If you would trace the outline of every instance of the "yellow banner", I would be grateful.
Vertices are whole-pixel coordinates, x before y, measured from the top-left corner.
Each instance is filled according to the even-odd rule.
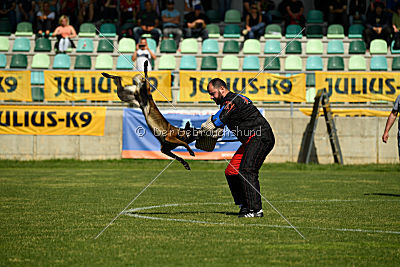
[[[333,115],[333,116],[344,117],[388,117],[392,110],[388,111],[377,110],[363,109],[332,109],[331,111]],[[299,109],[304,115],[311,116],[312,112],[312,108],[301,108]],[[324,114],[322,108],[321,108],[319,112],[319,116],[323,116]]]
[[[28,101],[32,101],[31,86],[31,75],[30,71],[0,71],[0,100],[5,100]]]
[[[0,105],[0,134],[33,135],[82,135],[103,136],[105,123],[106,107],[74,107],[52,106],[12,106]]]
[[[208,82],[212,79],[217,77],[220,78],[226,82],[229,90],[235,93],[240,93],[248,97],[254,101],[277,101],[300,102],[305,102],[305,81],[306,83],[305,74],[298,74],[289,77],[266,73],[260,73],[257,77],[257,73],[243,72],[208,72],[204,71],[200,72],[190,71],[180,71],[180,102],[211,101],[207,89]]]
[[[105,78],[100,74],[104,71],[44,71],[45,83],[45,100],[50,101],[71,101],[86,100],[109,101],[119,101],[117,94],[117,87],[114,80]],[[153,71],[149,73],[149,81],[155,87],[152,87],[152,92],[154,100],[159,101],[172,101],[171,90],[171,71]],[[105,71],[106,72],[113,75],[122,76],[122,85],[131,85],[133,82],[133,77],[140,72],[129,71],[129,72]]]
[[[376,100],[395,101],[396,97],[400,94],[400,77],[399,73],[383,72],[316,72],[315,74],[316,90],[325,88],[330,96],[330,101],[335,102],[367,102]]]

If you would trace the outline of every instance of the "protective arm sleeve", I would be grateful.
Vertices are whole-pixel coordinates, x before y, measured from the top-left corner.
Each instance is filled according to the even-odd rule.
[[[226,104],[228,105],[223,105],[219,111],[214,115],[212,116],[212,120],[215,126],[221,128],[222,128],[226,125],[229,118],[231,114],[231,111],[235,109],[235,104],[231,103]]]

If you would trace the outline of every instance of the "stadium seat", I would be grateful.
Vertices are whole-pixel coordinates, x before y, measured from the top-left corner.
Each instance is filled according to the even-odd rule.
[[[358,38],[356,39],[364,37],[363,36],[364,26],[361,24],[354,24],[350,26],[349,31],[348,38],[353,38],[351,39]]]
[[[256,56],[246,56],[244,57],[243,66],[243,71],[259,71],[260,69],[260,65],[259,58]]]
[[[95,37],[96,35],[96,26],[91,23],[84,23],[80,25],[79,33],[78,36],[81,37]]]
[[[344,54],[344,45],[342,40],[330,40],[328,43],[327,53],[330,54]]]
[[[91,69],[91,60],[90,56],[86,55],[77,55],[75,59],[75,69]]]
[[[197,39],[193,38],[185,38],[187,39],[183,39],[181,43],[181,53],[196,54],[198,51],[198,46]]]
[[[27,68],[28,62],[27,60],[27,56],[22,54],[14,54],[11,59],[10,68]]]
[[[302,69],[302,61],[300,57],[300,56],[295,55],[291,55],[287,57],[286,56],[285,63],[285,67],[284,67],[286,71],[301,71]]]
[[[80,38],[76,47],[76,52],[81,53],[92,53],[94,49],[93,40],[88,38]]]
[[[219,23],[221,21],[221,17],[219,12],[216,10],[211,9],[206,11],[206,15],[209,19],[210,23]]]
[[[9,41],[7,37],[0,37],[0,51],[8,52],[9,48]]]
[[[14,43],[12,51],[15,52],[29,52],[30,50],[30,43],[29,39],[24,37],[19,37],[21,38],[16,38],[14,41]]]
[[[18,22],[17,28],[15,34],[17,36],[32,36],[33,34],[32,24],[29,22],[20,22],[19,24]]]
[[[48,69],[50,65],[50,59],[48,54],[46,54],[38,53],[33,56],[32,63],[31,67],[34,68],[44,69]]]
[[[44,83],[44,72],[42,71],[31,71],[31,84],[34,85],[44,85],[45,81]]]
[[[134,53],[136,49],[136,44],[134,39],[128,38],[123,38],[119,41],[119,45],[118,48],[119,52],[124,53]]]
[[[150,50],[155,53],[157,49],[157,44],[155,40],[151,38],[146,38],[147,43]]]
[[[267,54],[279,54],[281,51],[280,41],[278,40],[266,40],[264,49],[264,53]]]
[[[114,24],[110,23],[104,23],[106,24],[102,24],[100,28],[100,33],[102,34],[98,34],[101,36],[108,37],[115,37],[116,35],[116,26]]]
[[[116,69],[119,70],[132,70],[134,65],[132,58],[130,54],[126,54],[124,55],[119,55],[118,60],[117,58],[117,62]]]
[[[7,20],[3,21],[1,21],[0,24],[0,35],[6,36],[10,36],[11,34],[11,25],[9,21]]]
[[[40,101],[40,102],[44,101],[44,88],[40,87],[32,87],[31,90],[32,97],[32,101],[36,102]]]
[[[213,56],[205,56],[207,57],[203,57],[201,63],[201,70],[217,70],[218,66],[217,62],[217,58]]]
[[[249,39],[244,42],[243,51],[244,54],[260,54],[260,41],[256,39]]]
[[[97,52],[99,52],[112,53],[114,50],[113,44],[113,40],[105,39],[100,39],[98,43]]]
[[[273,56],[269,56],[265,58],[264,65],[264,70],[280,70],[280,62],[279,57]]]
[[[264,38],[269,39],[280,39],[282,36],[282,30],[280,25],[276,24],[271,24],[266,26],[265,31]]]
[[[312,40],[308,40],[306,46],[306,54],[323,54],[323,44],[321,40],[318,40],[314,39]]]
[[[207,54],[208,53],[218,54],[219,52],[219,48],[218,41],[214,39],[207,39],[203,41],[202,48],[202,53]]]
[[[220,36],[220,29],[218,25],[216,24],[207,24],[206,26],[206,30],[207,28],[209,38],[219,38]]]
[[[352,55],[349,59],[349,65],[348,67],[349,71],[365,71],[366,69],[366,61],[364,56],[358,55]]]
[[[306,37],[309,38],[323,38],[323,30],[321,25],[307,25],[306,30]]]
[[[51,50],[51,41],[49,39],[45,38],[37,38],[35,42],[35,46],[34,51],[37,52],[50,52]]]
[[[95,69],[113,69],[113,60],[111,55],[103,54],[101,54],[96,57]]]
[[[306,101],[307,103],[311,103],[315,102],[315,98],[316,92],[315,87],[311,87],[313,88],[308,88],[306,91]]]
[[[66,54],[58,54],[54,57],[53,68],[54,69],[69,69],[71,64],[70,56]]]
[[[160,47],[160,52],[163,53],[176,53],[177,49],[176,42],[172,39],[165,39],[167,40],[162,40]]]
[[[373,71],[387,71],[388,67],[387,60],[385,56],[373,56],[371,59],[370,66],[370,70]]]
[[[400,70],[400,57],[393,57],[392,64],[392,70]]]
[[[225,38],[240,38],[240,29],[239,25],[233,24],[229,24],[225,26],[223,36]]]
[[[239,53],[240,49],[239,46],[239,42],[235,40],[229,40],[225,42],[224,41],[223,52],[224,53]]]
[[[5,54],[0,54],[0,68],[5,68],[7,64],[7,59]]]
[[[306,76],[306,87],[315,87],[315,73],[307,73]]]
[[[236,23],[240,24],[241,22],[241,14],[239,10],[233,9],[231,9],[226,11],[224,21],[226,23]]]
[[[360,40],[354,40],[356,41],[351,41],[349,45],[349,54],[365,54],[366,50],[366,45],[364,41]]]
[[[400,54],[400,49],[396,50],[393,48],[394,46],[395,41],[393,40],[391,44],[391,53],[394,54]]]
[[[288,38],[300,38],[300,40],[303,36],[302,31],[302,27],[299,25],[291,24],[286,27],[286,33],[285,37]]]
[[[196,57],[192,55],[185,55],[181,57],[180,65],[179,69],[182,70],[196,70],[197,68],[197,66]]]
[[[292,41],[287,44],[285,52],[287,54],[301,54],[302,52],[301,42],[297,41]]]
[[[323,61],[321,57],[319,56],[310,56],[307,58],[306,65],[306,69],[307,71],[316,70],[322,71],[323,69]]]
[[[335,56],[328,58],[328,65],[327,69],[330,70],[344,70],[344,62],[343,57]]]
[[[345,37],[344,33],[344,29],[342,25],[338,24],[333,24],[328,27],[327,36],[327,38],[332,39],[343,39]]]
[[[323,13],[319,10],[311,10],[307,13],[306,22],[309,23],[323,23]]]
[[[237,56],[231,55],[227,55],[223,57],[222,61],[221,70],[229,70],[238,71],[239,69],[239,59]]]
[[[174,70],[176,67],[176,60],[174,56],[172,55],[165,54],[160,57],[159,62],[158,69],[161,70]]]
[[[376,39],[372,41],[371,40],[370,49],[370,53],[373,54],[387,54],[387,44],[385,40],[380,39]]]

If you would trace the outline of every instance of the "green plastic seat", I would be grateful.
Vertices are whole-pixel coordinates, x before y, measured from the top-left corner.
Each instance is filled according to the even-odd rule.
[[[150,50],[155,53],[157,49],[157,44],[155,40],[151,38],[146,38],[147,44]]]
[[[111,55],[105,54],[101,54],[96,57],[95,69],[113,69],[113,60]]]
[[[365,54],[366,50],[366,45],[364,41],[360,40],[354,40],[356,41],[351,41],[349,45],[349,54]]]
[[[278,39],[282,38],[282,30],[280,25],[276,24],[271,24],[266,26],[265,31],[264,38],[269,39]]]
[[[330,54],[344,54],[344,45],[342,40],[330,40],[328,43],[327,53]]]
[[[363,36],[364,26],[361,24],[354,24],[349,27],[349,31],[348,38],[362,38]]]
[[[345,37],[344,33],[344,29],[342,25],[338,24],[333,24],[329,26],[328,25],[327,38],[332,39],[343,39]]]
[[[69,69],[71,64],[70,56],[66,54],[58,54],[54,57],[53,68],[54,69]]]
[[[349,71],[365,71],[366,69],[366,61],[364,56],[358,55],[352,55],[349,59],[349,65],[348,67]]]
[[[45,81],[44,80],[44,72],[42,71],[31,71],[31,84],[34,85],[44,85]]]
[[[0,36],[0,51],[3,51],[8,52],[9,48],[9,41],[7,37]]]
[[[15,52],[29,52],[30,50],[30,43],[29,39],[24,37],[19,37],[21,38],[16,38],[14,41],[14,43],[12,51]]]
[[[314,39],[310,39],[312,40],[308,40],[306,46],[306,53],[309,54],[323,54],[323,50],[324,50],[322,41],[320,40]]]
[[[86,55],[77,55],[75,59],[75,64],[74,68],[77,69],[91,69],[91,60],[90,56]]]
[[[300,54],[302,53],[302,49],[301,42],[297,41],[292,41],[287,44],[285,52],[287,54]]]
[[[224,41],[223,52],[224,53],[239,53],[240,49],[239,44],[239,42],[235,40],[229,40],[225,42]]]
[[[300,57],[301,56],[293,55],[289,55],[291,56],[287,56],[285,60],[285,70],[290,71],[298,71],[302,70],[302,61]]]
[[[222,61],[221,70],[227,70],[238,71],[239,69],[239,59],[237,56],[231,55],[227,55],[223,57]]]
[[[119,52],[124,53],[134,53],[136,49],[136,44],[134,39],[128,38],[123,38],[119,41],[119,45],[118,48]]]
[[[49,39],[45,38],[38,38],[35,42],[35,46],[34,51],[37,52],[50,52],[51,50],[51,41]]]
[[[100,39],[98,43],[97,52],[99,52],[112,53],[114,50],[113,44],[113,40],[105,39]]]
[[[93,40],[88,38],[80,38],[76,47],[76,52],[81,53],[92,53],[94,49]]]
[[[259,40],[255,39],[249,39],[244,42],[243,51],[244,54],[260,54],[261,45]]]
[[[393,57],[392,64],[392,70],[400,70],[400,57]]]
[[[205,54],[209,53],[218,54],[219,52],[219,48],[218,41],[214,39],[207,39],[203,41],[202,48],[202,53]]]
[[[197,68],[197,66],[196,57],[192,55],[185,55],[181,57],[180,65],[179,69],[182,70],[196,70]]]
[[[198,52],[198,48],[197,39],[193,38],[186,38],[188,39],[183,39],[181,43],[181,53],[195,54]]]
[[[330,70],[344,70],[345,66],[344,67],[344,62],[343,57],[335,56],[328,58],[328,64],[327,69]]]
[[[233,24],[229,24],[225,26],[223,36],[225,38],[240,38],[240,29],[239,25]]]
[[[5,68],[7,64],[7,59],[5,54],[0,54],[0,68]]]
[[[32,24],[29,22],[20,22],[19,24],[18,22],[17,28],[15,34],[17,36],[32,36],[33,34]]]
[[[302,31],[302,27],[299,25],[291,24],[293,25],[288,25],[286,28],[286,33],[285,37],[288,38],[300,38],[300,40],[303,36]]]
[[[206,15],[209,19],[211,24],[212,23],[219,23],[221,21],[221,17],[219,12],[216,10],[210,9],[212,10],[208,10],[206,11]]]
[[[209,38],[219,38],[220,36],[220,29],[218,25],[216,24],[207,24],[206,26],[206,30],[207,28]]]
[[[10,68],[27,68],[28,63],[27,58],[27,56],[22,54],[14,54],[11,59]]]
[[[323,69],[323,61],[321,57],[319,56],[310,56],[307,58],[306,65],[306,69],[307,71],[316,70],[322,71]]]
[[[33,56],[32,63],[31,67],[34,68],[44,69],[48,69],[50,65],[50,59],[48,54],[44,54],[38,53],[40,54],[36,54]]]
[[[79,33],[78,36],[81,37],[95,37],[96,35],[96,28],[94,24],[90,23],[84,23],[80,25]]]
[[[387,71],[388,67],[387,60],[385,56],[373,56],[371,59],[370,66],[370,70],[373,71]]]
[[[1,21],[0,26],[0,35],[9,36],[11,35],[11,25],[9,21],[7,20],[5,21]]]
[[[218,66],[217,62],[217,58],[213,56],[205,56],[207,57],[203,57],[201,63],[201,70],[217,70]]]
[[[100,33],[102,34],[98,34],[101,36],[108,37],[115,37],[116,35],[116,26],[114,24],[110,23],[104,23],[106,24],[102,24],[100,28]]]
[[[43,102],[44,100],[44,88],[42,87],[32,87],[31,90],[32,97],[32,101],[37,102]]]
[[[271,56],[269,56],[265,58],[264,65],[264,70],[275,70],[279,71],[281,66],[280,65],[280,61],[279,57]]]
[[[321,25],[307,25],[306,30],[306,37],[309,38],[323,38],[323,29]]]
[[[279,54],[281,51],[280,41],[276,40],[266,40],[264,48],[264,53],[267,54]]]
[[[306,90],[306,102],[309,103],[313,103],[315,101],[316,91],[315,87],[311,87]]]
[[[306,87],[315,87],[315,73],[307,73],[306,76]]]
[[[176,60],[174,56],[173,55],[165,54],[160,57],[159,62],[158,69],[161,70],[174,70],[176,67]]]
[[[372,41],[371,40],[370,49],[370,53],[373,54],[387,54],[387,44],[385,40],[380,39],[376,39]]]
[[[122,54],[124,55],[119,55],[118,60],[117,58],[117,62],[116,69],[119,70],[132,70],[134,65],[132,58],[130,54]]]
[[[226,23],[241,23],[241,14],[239,10],[233,9],[231,9],[226,11],[224,21]]]
[[[306,22],[309,23],[323,23],[323,15],[322,11],[318,10],[311,10],[307,13]]]
[[[177,49],[176,42],[174,40],[170,39],[165,39],[167,40],[162,40],[160,47],[160,52],[163,53],[176,53]]]
[[[393,40],[391,43],[390,50],[391,48],[391,53],[394,54],[400,54],[400,49],[397,50],[393,48],[394,46],[395,41]]]
[[[246,56],[244,57],[243,66],[243,71],[259,71],[260,69],[260,65],[259,58],[256,56]]]

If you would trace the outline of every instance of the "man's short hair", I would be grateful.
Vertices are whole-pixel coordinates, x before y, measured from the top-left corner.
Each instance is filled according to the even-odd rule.
[[[219,89],[217,88],[223,87],[227,89],[228,91],[229,89],[227,87],[226,83],[221,79],[219,78],[215,78],[213,79],[209,82],[209,86],[211,84],[214,88]]]

